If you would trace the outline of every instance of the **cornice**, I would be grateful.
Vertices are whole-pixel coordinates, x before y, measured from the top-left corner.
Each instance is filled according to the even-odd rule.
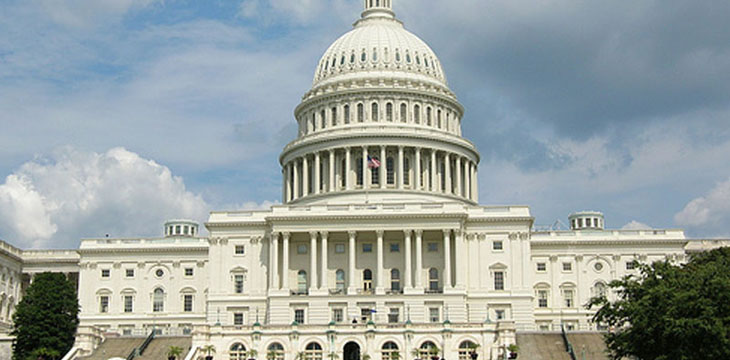
[[[464,113],[464,108],[455,96],[449,96],[441,93],[425,90],[404,88],[390,87],[363,87],[347,89],[335,90],[321,94],[317,94],[303,99],[301,103],[295,108],[294,112],[295,116],[299,114],[305,108],[323,103],[343,101],[339,98],[346,97],[355,100],[353,97],[361,95],[369,95],[371,94],[401,96],[414,96],[424,98],[430,98],[436,101],[442,101],[447,103],[454,107],[459,114],[460,119]]]
[[[169,247],[135,248],[120,248],[116,247],[100,248],[78,249],[79,254],[93,254],[113,252],[116,253],[153,253],[176,252],[183,252],[187,253],[196,252],[207,252],[209,248],[207,246],[185,247],[177,247],[174,245]]]
[[[631,244],[654,245],[667,245],[686,244],[690,240],[684,239],[601,239],[597,240],[593,239],[587,239],[581,240],[577,239],[565,240],[537,240],[533,239],[531,242],[531,247],[550,246],[575,246],[598,245],[622,245]]]

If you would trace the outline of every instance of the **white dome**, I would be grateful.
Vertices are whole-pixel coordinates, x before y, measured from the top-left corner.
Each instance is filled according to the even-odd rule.
[[[387,77],[402,78],[409,80],[447,87],[446,79],[439,60],[431,48],[417,36],[404,29],[403,24],[392,16],[392,12],[381,11],[374,13],[366,11],[362,19],[355,23],[355,28],[338,39],[330,46],[321,59],[314,78],[313,88],[335,82],[348,81],[364,78],[382,79]]]

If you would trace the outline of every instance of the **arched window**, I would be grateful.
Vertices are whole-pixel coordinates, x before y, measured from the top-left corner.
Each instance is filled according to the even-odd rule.
[[[402,103],[400,107],[400,120],[402,123],[406,123],[407,121],[407,105],[404,103]]]
[[[321,345],[315,342],[311,342],[306,346],[304,354],[304,360],[322,360],[323,356],[323,351]]]
[[[426,342],[422,343],[418,350],[419,356],[417,356],[421,359],[425,359],[423,360],[429,359],[434,356],[438,356],[439,350],[438,348],[433,342],[429,341],[424,341]]]
[[[442,111],[439,109],[437,112],[437,124],[438,128],[442,128]]]
[[[386,108],[386,121],[391,122],[393,122],[393,104],[391,103],[387,103]]]
[[[338,121],[337,114],[337,108],[335,107],[334,106],[331,110],[332,121],[332,125],[335,126],[337,126]]]
[[[420,109],[421,109],[419,105],[415,105],[414,107],[414,111],[413,115],[414,117],[414,121],[416,124],[420,124],[421,120],[421,114]]]
[[[446,174],[445,161],[440,161],[440,173],[441,187],[441,191],[445,192],[446,190]]]
[[[364,292],[371,292],[372,290],[372,271],[369,269],[365,269],[363,272],[363,288]]]
[[[344,124],[349,124],[350,122],[350,107],[349,105],[345,105],[343,110],[344,112]]]
[[[313,132],[317,130],[316,113],[313,113],[311,119],[311,131]]]
[[[267,349],[266,359],[269,360],[284,360],[284,348],[280,343],[276,342],[271,344],[270,344]]]
[[[380,169],[382,167],[375,167],[371,168],[371,184],[374,185],[379,185],[380,183],[380,175],[379,177]],[[378,161],[379,163],[380,161],[381,160],[377,157],[373,157],[373,159]]]
[[[373,48],[372,56],[372,60],[373,62],[377,62],[378,58],[377,48]]]
[[[364,180],[363,182],[364,177],[363,174],[364,176],[363,162],[361,161],[354,161],[356,162],[357,180],[357,185],[359,186],[363,186],[364,184]]]
[[[391,156],[386,159],[386,164],[387,174],[386,173],[387,180],[387,184],[392,186],[395,182],[394,169],[394,160]]]
[[[307,280],[307,272],[303,270],[298,271],[297,284],[298,285],[297,289],[298,294],[306,294],[307,292],[308,287]]]
[[[382,359],[383,360],[399,360],[402,358],[399,353],[398,350],[399,350],[397,344],[391,341],[389,341],[384,344],[381,349]]]
[[[439,282],[439,273],[437,269],[436,268],[433,268],[429,269],[429,290],[432,292],[438,292],[440,291]]]
[[[401,61],[401,55],[398,48],[397,50],[396,48],[396,62],[400,63]]]
[[[229,352],[229,359],[232,360],[247,360],[247,352],[245,346],[241,343],[235,343],[230,347]]]
[[[471,341],[467,340],[465,340],[459,345],[458,354],[458,360],[471,360],[471,353],[476,352],[477,347],[475,343]]]
[[[364,105],[361,103],[357,105],[357,119],[359,123],[362,123],[364,120]]]
[[[380,121],[379,120],[379,109],[378,104],[374,102],[374,103],[371,104],[371,121],[376,122]]]
[[[410,186],[410,161],[408,157],[404,157],[404,167],[403,171],[404,171],[403,175],[404,185],[408,186],[409,184]]]
[[[401,290],[400,273],[398,269],[392,269],[391,272],[391,291],[396,292],[400,292]]]
[[[338,293],[344,293],[345,289],[345,273],[343,270],[339,269],[336,272],[336,289]]]
[[[427,107],[426,112],[426,124],[427,126],[431,126],[432,124],[432,109],[431,107]]]
[[[321,129],[325,129],[327,127],[326,114],[325,110],[321,110],[320,115]]]
[[[602,282],[597,282],[594,286],[593,292],[595,297],[606,297],[608,292],[607,293],[607,288],[606,284]]]
[[[163,289],[161,288],[156,288],[153,293],[153,312],[163,312],[164,310],[164,306],[165,294]]]

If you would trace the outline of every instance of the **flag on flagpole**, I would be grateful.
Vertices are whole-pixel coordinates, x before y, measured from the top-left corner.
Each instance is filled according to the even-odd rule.
[[[377,159],[374,159],[372,158],[368,155],[367,159],[369,168],[374,169],[378,168],[381,166],[381,162]]]

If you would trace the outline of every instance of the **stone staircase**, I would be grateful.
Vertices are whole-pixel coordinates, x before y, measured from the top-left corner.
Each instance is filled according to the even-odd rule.
[[[147,348],[141,356],[135,358],[135,360],[166,360],[168,351],[171,346],[176,346],[182,348],[183,350],[181,357],[186,356],[192,345],[192,337],[171,337],[162,336],[158,337],[155,337],[150,343]]]
[[[103,342],[100,345],[91,355],[84,357],[80,357],[79,360],[107,360],[113,358],[119,358],[126,359],[128,355],[132,352],[132,350],[138,347],[145,341],[145,337],[121,337],[117,338],[108,338]]]
[[[571,360],[570,356],[566,350],[564,342],[560,333],[517,333],[517,344],[519,348],[519,354],[518,359],[537,360]]]

